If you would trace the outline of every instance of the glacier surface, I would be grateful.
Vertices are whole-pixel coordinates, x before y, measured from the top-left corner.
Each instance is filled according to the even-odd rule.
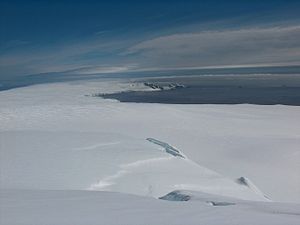
[[[142,220],[154,224],[197,224],[201,221],[206,224],[292,224],[299,220],[300,184],[299,174],[300,168],[299,161],[300,127],[298,127],[300,111],[299,107],[277,105],[273,106],[241,105],[175,105],[132,103],[121,103],[117,101],[91,97],[91,93],[108,93],[144,88],[132,86],[130,82],[105,80],[101,81],[75,82],[38,85],[0,92],[0,152],[1,224],[75,224],[114,224],[142,224]],[[168,201],[158,200],[169,193],[176,196],[185,196],[186,202]],[[296,203],[278,203],[279,201]],[[116,220],[117,216],[123,220]]]

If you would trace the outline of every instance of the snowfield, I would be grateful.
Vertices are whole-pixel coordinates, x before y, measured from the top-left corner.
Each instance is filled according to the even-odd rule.
[[[255,224],[260,225],[295,225],[299,224],[300,210],[299,204],[283,203],[251,202],[234,199],[225,199],[235,204],[230,205],[214,206],[208,201],[225,201],[221,196],[212,196],[197,192],[187,193],[192,195],[191,201],[168,201],[155,199],[151,198],[111,192],[69,191],[34,191],[4,190],[1,193],[1,224],[10,225],[20,224],[29,225],[37,224],[50,225],[84,225],[88,224],[139,225],[154,225],[158,224],[167,225],[197,225],[201,224],[212,225],[251,225]]]
[[[1,192],[0,207],[0,224],[175,224],[289,224],[294,225],[300,222],[300,130],[300,107],[277,105],[273,106],[241,105],[174,105],[135,103],[123,103],[92,96],[96,93],[110,93],[119,91],[149,89],[123,80],[100,80],[38,85],[0,92],[0,152],[1,156],[0,175]]]

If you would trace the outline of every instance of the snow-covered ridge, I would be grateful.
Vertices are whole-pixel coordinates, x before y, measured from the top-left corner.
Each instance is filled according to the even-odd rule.
[[[176,188],[186,189],[207,192],[205,193],[219,194],[227,196],[237,197],[243,199],[266,201],[266,199],[263,194],[259,194],[247,186],[240,185],[217,173],[201,166],[184,156],[183,153],[173,147],[169,144],[152,138],[147,138],[148,141],[162,147],[165,151],[165,152],[173,156],[170,157],[162,152],[156,158],[142,159],[129,163],[121,164],[118,171],[113,174],[106,176],[96,183],[91,185],[87,190],[97,190],[122,192],[140,195],[158,197]],[[137,146],[137,141],[133,143]]]

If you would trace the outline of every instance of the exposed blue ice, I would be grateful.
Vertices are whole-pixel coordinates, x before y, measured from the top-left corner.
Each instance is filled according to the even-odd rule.
[[[180,151],[175,148],[167,143],[163,142],[153,138],[149,138],[145,139],[148,140],[148,141],[158,145],[164,148],[166,152],[176,157],[180,157],[185,158]]]
[[[179,191],[174,191],[172,192],[171,192],[159,198],[160,199],[170,201],[189,201],[191,198],[191,196],[186,194],[184,194]]]
[[[211,201],[207,201],[208,204],[214,206],[226,206],[235,205],[235,203],[229,202],[223,202]]]

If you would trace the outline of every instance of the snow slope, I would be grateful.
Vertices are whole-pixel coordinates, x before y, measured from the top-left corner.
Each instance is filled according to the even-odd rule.
[[[197,164],[190,160],[170,155],[146,140],[131,137],[113,133],[89,132],[67,132],[59,131],[55,132],[45,131],[16,131],[2,133],[2,139],[1,166],[1,187],[6,189],[13,188],[31,189],[74,190],[96,190],[115,191],[147,196],[159,197],[175,189],[186,189],[204,191],[210,193],[239,197],[243,199],[260,200],[266,200],[263,195],[258,194],[249,188]]]

